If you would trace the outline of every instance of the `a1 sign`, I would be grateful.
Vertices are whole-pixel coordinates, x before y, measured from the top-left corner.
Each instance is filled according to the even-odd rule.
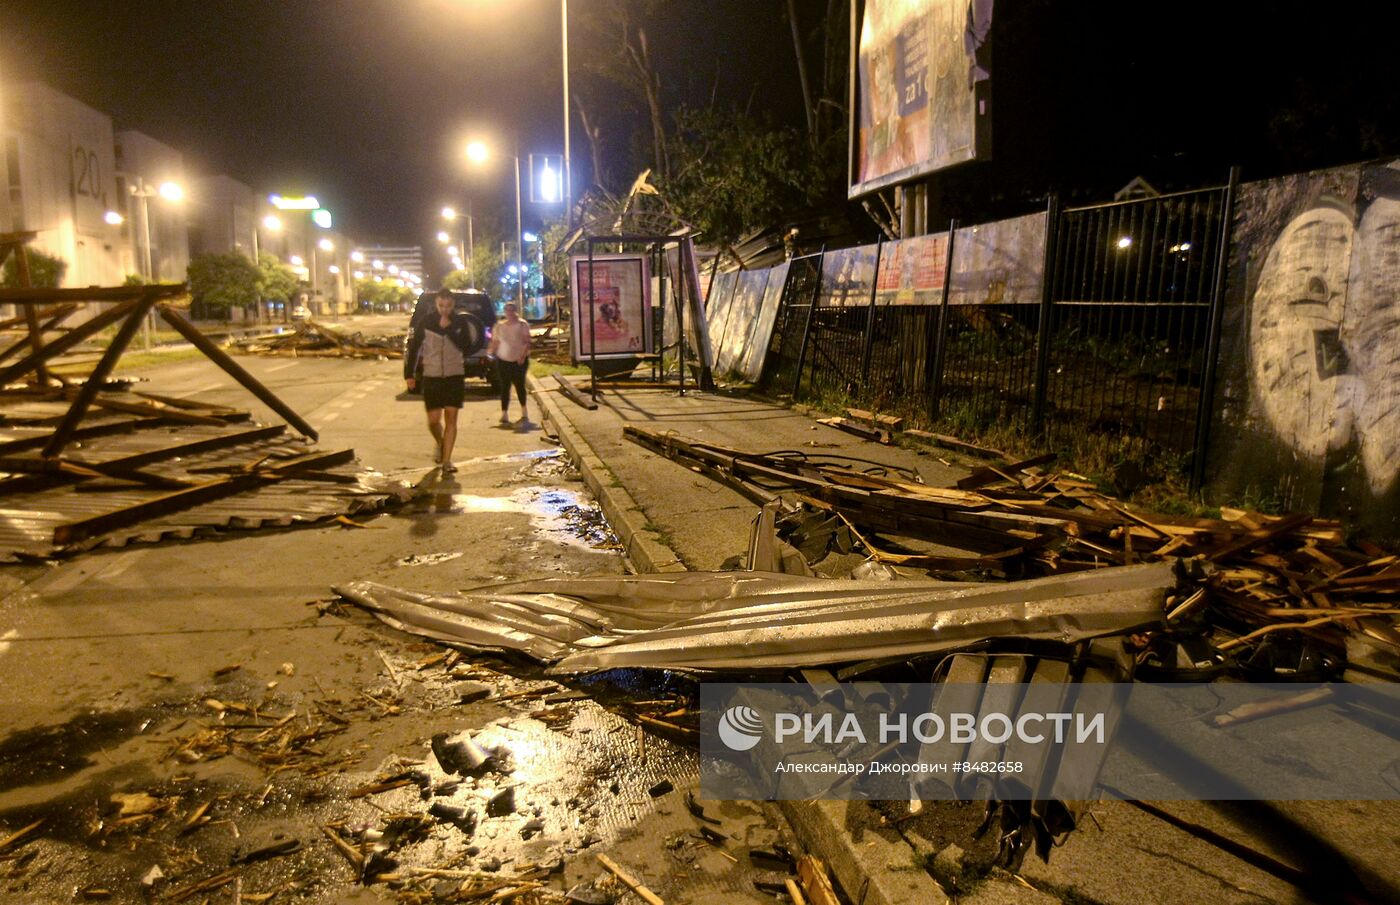
[[[564,202],[564,172],[562,155],[540,154],[529,154],[529,199],[532,204],[558,204]]]

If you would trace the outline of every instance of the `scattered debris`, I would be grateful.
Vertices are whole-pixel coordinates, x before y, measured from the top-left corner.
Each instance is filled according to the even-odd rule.
[[[345,333],[312,320],[293,323],[291,330],[280,329],[275,332],[239,339],[232,343],[233,349],[244,354],[301,357],[338,357],[370,359],[401,359],[403,355],[404,334],[367,336],[359,332]]]

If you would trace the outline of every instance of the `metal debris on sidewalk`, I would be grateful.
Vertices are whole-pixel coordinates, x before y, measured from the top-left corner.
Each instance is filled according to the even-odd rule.
[[[451,595],[427,595],[359,581],[335,590],[396,628],[443,641],[485,650],[518,652],[553,665],[554,673],[575,673],[625,667],[709,670],[798,667],[930,654],[966,646],[989,637],[1039,638],[1065,642],[1146,629],[1160,624],[1164,600],[1179,581],[1171,564],[1163,563],[1044,578],[1010,585],[961,583],[931,580],[842,582],[758,572],[697,572],[660,575],[547,579],[490,585]]]

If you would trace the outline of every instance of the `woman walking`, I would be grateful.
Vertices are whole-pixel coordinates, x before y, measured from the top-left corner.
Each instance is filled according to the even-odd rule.
[[[519,402],[521,414],[518,424],[525,425],[529,423],[525,378],[527,373],[530,348],[530,331],[528,322],[520,318],[518,307],[515,303],[507,303],[504,308],[505,317],[494,326],[488,353],[496,358],[497,376],[501,407],[500,424],[510,424],[508,413],[511,387],[515,388]]]
[[[404,361],[404,375],[408,389],[413,392],[420,384],[429,428],[435,442],[435,459],[444,474],[456,472],[452,454],[457,434],[458,417],[464,398],[465,359],[481,347],[483,329],[475,318],[468,314],[454,311],[454,299],[450,290],[442,289],[434,299],[434,308],[413,325]]]

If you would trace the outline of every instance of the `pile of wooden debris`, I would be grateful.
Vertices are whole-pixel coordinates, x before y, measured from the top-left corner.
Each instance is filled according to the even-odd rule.
[[[1142,640],[1142,662],[1170,677],[1191,679],[1232,664],[1256,678],[1277,681],[1296,678],[1324,679],[1361,660],[1390,672],[1400,661],[1400,634],[1393,618],[1400,613],[1400,559],[1374,543],[1346,537],[1339,522],[1300,513],[1276,516],[1225,508],[1219,518],[1190,518],[1133,512],[1081,476],[1050,470],[1053,455],[982,465],[951,487],[933,487],[884,467],[795,453],[757,455],[628,425],[628,438],[728,485],[761,504],[778,504],[777,533],[813,564],[832,552],[862,552],[877,563],[959,580],[1017,579],[1189,557],[1209,564],[1191,594],[1168,601],[1166,633]],[[1178,632],[1198,634],[1209,629],[1214,645],[1192,651],[1180,649]]]
[[[345,333],[311,320],[295,323],[292,330],[258,335],[237,340],[232,346],[236,351],[247,354],[299,357],[341,357],[379,359],[403,358],[404,334],[367,336],[359,332]]]

